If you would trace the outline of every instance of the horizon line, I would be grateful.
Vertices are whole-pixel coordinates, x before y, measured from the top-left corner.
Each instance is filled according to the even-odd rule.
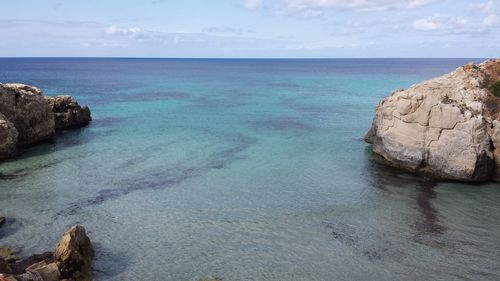
[[[496,59],[493,57],[151,57],[143,56],[145,57],[137,56],[14,56],[4,57],[0,56],[0,59],[157,59],[200,60],[327,60],[344,59],[348,60],[379,59]]]

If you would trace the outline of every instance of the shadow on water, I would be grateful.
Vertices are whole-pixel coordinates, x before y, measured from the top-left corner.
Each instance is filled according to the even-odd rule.
[[[428,177],[413,174],[385,165],[383,159],[371,152],[371,148],[367,148],[367,152],[370,155],[366,167],[369,181],[372,186],[384,192],[391,192],[389,187],[404,188],[410,188],[418,192],[415,199],[417,208],[421,215],[415,224],[415,228],[419,234],[435,234],[439,235],[445,233],[446,227],[440,224],[438,211],[435,207],[432,202],[436,197],[435,189],[437,185],[437,181]]]
[[[19,221],[13,218],[7,218],[5,224],[0,227],[0,239],[3,238],[10,236],[14,234],[22,227],[22,223]]]
[[[13,173],[5,174],[0,172],[0,181],[6,181],[15,179],[19,177],[27,175],[24,173]]]
[[[98,138],[109,136],[116,131],[112,129],[100,132],[94,131],[87,127],[85,128],[75,129],[56,133],[56,136],[52,140],[48,140],[22,150],[21,149],[19,158],[27,158],[36,157],[53,153],[56,151],[61,151],[70,148],[85,145]],[[100,126],[98,125],[90,125],[93,126]],[[115,122],[114,120],[109,122]]]
[[[114,131],[113,129],[98,132],[91,130],[88,128],[80,128],[56,133],[56,135],[53,139],[44,141],[32,146],[20,149],[17,156],[4,162],[7,163],[54,154],[57,151],[62,151],[71,148],[85,145],[98,138],[111,135]],[[34,171],[38,171],[55,166],[63,161],[66,161],[72,158],[67,156],[61,159],[51,158],[46,160],[42,163],[30,164],[25,165],[21,168],[16,169],[7,172],[0,170],[0,181],[5,181],[14,180],[28,175]],[[92,123],[91,127],[112,127],[121,122],[121,119],[111,118],[111,120],[98,120]]]
[[[4,173],[0,172],[0,181],[4,181],[15,180],[15,179],[27,176],[31,173],[35,171],[39,171],[48,168],[52,167],[58,164],[60,162],[58,161],[47,162],[49,163],[38,164],[34,165],[24,166],[21,168],[13,170],[8,173]]]
[[[126,271],[131,263],[131,258],[126,254],[128,253],[109,249],[105,247],[100,243],[96,242],[93,243],[96,253],[93,268],[95,274],[101,279],[110,279],[117,276],[122,273]]]
[[[440,241],[439,237],[446,233],[446,227],[441,224],[438,209],[434,206],[433,201],[437,195],[435,189],[438,183],[430,178],[413,175],[385,165],[373,155],[370,148],[367,152],[367,158],[365,170],[365,178],[369,181],[369,185],[375,188],[383,194],[394,195],[394,200],[407,199],[400,196],[409,196],[415,203],[418,215],[412,218],[408,224],[413,230],[411,236],[413,242],[434,248],[441,249],[449,247]],[[330,232],[333,238],[337,241],[351,248],[370,261],[377,261],[387,258],[396,259],[405,254],[397,242],[386,235],[386,230],[371,226],[356,218],[350,219],[336,217],[323,223]]]

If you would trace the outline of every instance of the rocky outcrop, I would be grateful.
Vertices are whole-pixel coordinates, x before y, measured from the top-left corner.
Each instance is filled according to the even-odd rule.
[[[76,281],[88,281],[92,280],[91,267],[91,262],[94,255],[94,250],[90,240],[86,234],[84,227],[80,225],[76,225],[65,233],[57,246],[55,252],[55,260],[60,270],[62,277],[75,280]]]
[[[40,89],[22,84],[0,84],[0,159],[10,158],[16,154],[17,148],[28,146],[44,140],[51,139],[57,130],[86,126],[91,120],[91,115],[88,107],[81,107],[72,96],[45,97]]]
[[[17,146],[24,146],[33,144],[50,138],[54,135],[55,131],[54,114],[49,106],[45,101],[41,91],[37,88],[21,84],[0,84],[0,111],[15,127],[18,133]]]
[[[60,280],[83,281],[92,281],[91,263],[94,252],[93,247],[87,235],[84,227],[80,225],[76,225],[65,233],[59,242],[54,253],[49,252],[39,255],[35,255],[23,260],[21,260],[14,255],[14,251],[10,248],[6,248],[5,253],[0,252],[0,280],[35,281],[55,281]]]
[[[87,106],[81,107],[78,103],[72,96],[66,95],[51,97],[45,97],[46,102],[48,103],[55,115],[55,126],[56,130],[60,130],[64,129],[80,127],[85,126],[89,124],[91,120],[91,115],[90,110]]]
[[[413,86],[406,90],[397,90],[378,104],[372,127],[364,139],[373,145],[373,151],[386,159],[389,164],[406,170],[428,174],[446,179],[466,181],[477,181],[500,180],[500,98],[496,97],[489,91],[489,87],[500,79],[500,59],[487,61],[479,65],[469,64],[459,68],[451,73]]]

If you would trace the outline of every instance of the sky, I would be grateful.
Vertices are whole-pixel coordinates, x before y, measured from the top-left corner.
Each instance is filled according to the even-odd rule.
[[[14,0],[0,0],[0,57],[178,57],[201,58],[350,58],[443,57],[500,57],[500,0],[275,0]]]

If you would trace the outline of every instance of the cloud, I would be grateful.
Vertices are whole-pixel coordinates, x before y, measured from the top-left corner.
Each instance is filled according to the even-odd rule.
[[[258,9],[262,4],[262,0],[244,0],[244,6],[246,9],[253,10]]]
[[[466,35],[475,35],[489,32],[500,23],[500,19],[495,13],[483,18],[468,18],[461,16],[454,17],[446,16],[436,16],[414,20],[412,25],[415,30],[425,32],[432,32],[441,36],[465,34]]]
[[[307,9],[330,8],[339,8],[372,11],[379,11],[393,9],[406,9],[420,7],[435,1],[436,0],[286,0],[287,7],[293,9]]]
[[[417,30],[424,31],[431,31],[440,29],[442,25],[438,20],[430,18],[421,18],[423,19],[418,19],[413,22],[413,28]]]
[[[145,29],[134,26],[136,25],[124,26],[95,22],[59,21],[13,20],[0,20],[0,34],[2,34],[2,44],[0,44],[0,53],[4,56],[132,56],[159,57],[243,57],[250,56],[261,57],[271,54],[281,57],[284,47],[295,39],[287,38],[262,37],[255,33],[243,36],[234,34],[240,32],[250,32],[244,29],[241,31],[222,28],[212,28],[213,33],[205,32],[183,32],[158,29]],[[18,34],[24,35],[21,39]],[[33,49],[33,45],[38,47]]]
[[[109,35],[127,36],[134,37],[138,37],[140,34],[141,36],[141,29],[137,27],[133,27],[125,29],[121,28],[116,27],[118,26],[112,25],[105,30],[105,33]]]
[[[474,4],[473,7],[474,8],[483,12],[483,13],[490,14],[494,13],[495,11],[495,5],[493,1],[494,0],[491,0],[489,1],[477,4]]]
[[[204,33],[221,34],[243,35],[252,34],[256,33],[256,32],[250,29],[239,28],[225,27],[207,27],[209,28],[205,28],[201,31]]]
[[[482,25],[486,27],[493,27],[499,24],[500,20],[498,16],[495,14],[490,14],[492,15],[489,15],[482,21]]]

